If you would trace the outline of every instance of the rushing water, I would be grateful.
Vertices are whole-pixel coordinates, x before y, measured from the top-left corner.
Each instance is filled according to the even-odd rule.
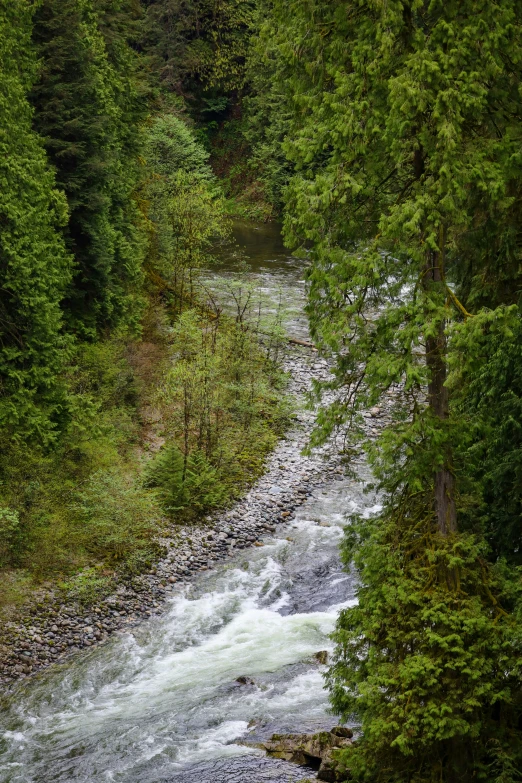
[[[334,725],[323,684],[323,669],[313,657],[315,652],[332,648],[329,638],[339,609],[354,601],[354,581],[339,567],[338,548],[346,513],[358,509],[371,513],[375,500],[363,493],[363,479],[326,482],[299,511],[284,533],[196,578],[191,586],[173,595],[163,614],[91,651],[19,685],[5,701],[0,716],[0,782],[5,783],[40,783],[114,781],[129,783],[173,782],[180,783],[286,783],[313,776],[313,772],[271,759],[241,741],[258,741],[277,731],[311,731]],[[276,235],[243,228],[240,240],[254,257],[252,271],[269,290],[280,286],[286,299],[295,303],[302,295],[302,263],[286,255]],[[236,682],[240,675],[251,679],[246,685]]]

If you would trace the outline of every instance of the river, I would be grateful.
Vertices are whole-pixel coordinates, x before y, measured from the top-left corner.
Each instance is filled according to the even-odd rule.
[[[287,783],[313,777],[314,772],[266,757],[262,752],[240,743],[246,740],[254,742],[278,732],[312,731],[333,726],[337,720],[329,714],[322,667],[313,656],[332,647],[330,637],[339,609],[354,602],[355,579],[341,570],[338,547],[347,513],[356,509],[368,514],[377,508],[375,498],[363,492],[368,478],[363,469],[356,480],[337,474],[315,485],[312,495],[295,513],[295,518],[258,547],[241,551],[173,592],[161,614],[95,648],[19,684],[3,701],[0,716],[0,782],[5,783],[40,783],[114,781],[120,783]],[[276,226],[237,226],[236,237],[248,256],[249,274],[263,287],[268,297],[282,296],[288,308],[288,329],[301,336],[307,334],[303,310],[303,260],[291,257],[283,246]],[[223,259],[218,267],[220,275],[228,275],[230,268]],[[280,459],[293,445],[283,444]],[[297,450],[293,470],[301,459]]]

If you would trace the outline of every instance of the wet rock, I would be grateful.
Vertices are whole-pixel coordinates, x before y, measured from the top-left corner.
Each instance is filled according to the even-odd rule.
[[[236,683],[243,685],[255,685],[255,682],[250,678],[246,676],[241,676],[236,679]]]
[[[338,737],[351,739],[353,736],[353,732],[350,728],[342,726],[338,726],[331,729],[331,734]]]
[[[335,761],[326,758],[321,764],[317,774],[317,779],[326,783],[341,783],[350,779],[348,772],[342,772]]]
[[[318,652],[314,654],[313,658],[321,665],[326,665],[328,662],[328,651],[323,650]]]
[[[288,761],[303,766],[307,766],[317,769],[317,778],[328,783],[340,783],[350,779],[350,773],[336,756],[336,752],[353,744],[350,737],[336,735],[335,731],[345,727],[336,727],[333,731],[314,734],[274,734],[270,740],[257,746],[264,748],[269,756]]]

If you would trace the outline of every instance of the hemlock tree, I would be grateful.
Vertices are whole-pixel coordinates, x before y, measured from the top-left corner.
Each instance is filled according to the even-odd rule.
[[[255,0],[218,0],[146,0],[147,10],[145,29],[145,47],[162,82],[169,89],[187,97],[214,87],[226,92],[241,90],[245,80],[245,67],[249,42],[249,32],[254,18]]]
[[[278,48],[280,84],[295,115],[285,148],[296,173],[287,191],[286,233],[291,243],[309,242],[314,260],[309,277],[309,313],[314,340],[337,360],[330,387],[338,391],[337,402],[322,411],[312,443],[318,444],[340,426],[349,437],[357,433],[360,411],[387,398],[394,402],[394,426],[386,428],[374,447],[367,443],[371,463],[387,499],[378,520],[354,519],[344,550],[347,561],[354,560],[361,574],[359,606],[342,612],[337,631],[337,655],[329,676],[334,707],[346,718],[356,710],[362,718],[363,739],[346,761],[356,779],[382,781],[515,781],[522,765],[521,630],[514,616],[521,597],[517,572],[488,561],[488,547],[480,528],[458,511],[467,500],[460,494],[462,465],[455,463],[455,445],[464,440],[463,420],[452,413],[448,382],[448,358],[456,369],[480,335],[517,328],[521,314],[511,301],[495,310],[475,309],[472,315],[458,297],[450,280],[492,278],[495,269],[511,270],[512,285],[520,280],[517,200],[522,180],[521,134],[522,4],[513,0],[490,2],[329,2],[276,0],[265,34]],[[485,237],[495,252],[484,252]],[[507,220],[513,228],[505,242]]]
[[[53,439],[64,400],[57,376],[62,366],[66,346],[62,330],[61,299],[70,279],[70,260],[61,237],[61,227],[67,222],[67,206],[64,196],[58,191],[40,139],[32,129],[32,111],[26,97],[35,74],[36,61],[31,46],[31,7],[23,0],[0,3],[0,273],[0,427],[5,435],[19,439],[28,438],[46,443]]]
[[[70,218],[65,233],[66,242],[76,261],[73,283],[68,293],[65,308],[69,321],[81,335],[93,337],[98,329],[134,322],[140,311],[141,264],[143,252],[137,207],[132,197],[138,178],[138,123],[142,112],[134,78],[136,69],[133,55],[128,45],[126,28],[117,12],[121,4],[104,0],[43,0],[38,5],[34,20],[33,39],[40,61],[39,75],[30,96],[35,109],[35,127],[43,137],[50,160],[56,168],[58,183],[67,196]]]

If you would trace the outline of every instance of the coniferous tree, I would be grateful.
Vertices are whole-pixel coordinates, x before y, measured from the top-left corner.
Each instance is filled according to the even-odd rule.
[[[283,206],[283,194],[292,172],[292,167],[284,149],[285,138],[290,129],[292,113],[288,104],[287,86],[281,72],[282,64],[277,55],[277,45],[272,43],[273,35],[266,36],[266,29],[272,19],[272,0],[258,0],[247,64],[247,76],[249,91],[244,101],[245,123],[245,136],[250,145],[249,164],[261,182],[268,201],[279,212]],[[265,26],[265,35],[262,40],[259,36],[259,30]]]
[[[149,0],[147,4],[146,35],[146,47],[152,59],[153,66],[163,84],[169,89],[185,96],[192,96],[210,88],[218,88],[225,92],[241,90],[245,79],[245,67],[249,43],[249,32],[252,25],[256,5],[255,0],[221,0],[214,2],[207,0]]]
[[[60,301],[70,281],[70,261],[61,236],[61,228],[67,221],[67,206],[64,196],[58,191],[41,142],[32,128],[32,111],[26,96],[35,75],[36,62],[31,43],[31,8],[22,0],[0,3],[0,313],[0,426],[5,434],[17,438],[31,438],[45,442],[52,440],[64,401],[57,376],[62,367],[65,349]]]
[[[33,88],[31,97],[35,110],[35,126],[44,139],[49,158],[56,168],[58,184],[64,189],[69,205],[70,217],[65,236],[76,263],[74,278],[65,305],[71,321],[82,334],[93,336],[98,328],[133,321],[139,311],[137,290],[141,279],[141,239],[138,227],[138,214],[132,195],[137,181],[138,121],[141,112],[133,79],[134,63],[126,38],[127,30],[118,13],[121,3],[98,0],[43,0],[35,15],[33,38],[40,60],[39,77]]]
[[[387,501],[377,520],[353,519],[344,550],[347,561],[355,561],[360,573],[359,606],[342,612],[338,626],[336,661],[329,674],[334,706],[345,718],[358,711],[365,736],[347,761],[356,780],[421,783],[485,780],[515,781],[521,765],[521,642],[517,572],[492,561],[488,537],[474,512],[460,449],[467,437],[461,403],[480,374],[481,354],[474,346],[504,332],[519,334],[520,312],[502,294],[520,281],[517,196],[522,180],[520,152],[520,82],[522,6],[514,1],[448,3],[430,2],[346,3],[297,0],[290,4],[277,1],[265,31],[267,46],[279,56],[278,81],[294,114],[285,146],[296,171],[287,192],[286,234],[293,243],[309,242],[313,261],[309,279],[309,312],[314,339],[337,361],[330,386],[338,392],[337,402],[322,412],[314,442],[321,442],[339,426],[356,435],[359,412],[387,397],[395,402],[395,421],[368,451]],[[479,309],[485,298],[479,281],[490,281],[489,302],[499,309]],[[505,384],[505,370],[493,361],[490,376]],[[452,284],[460,280],[469,299],[460,301]],[[460,388],[459,406],[451,402],[449,388]],[[467,355],[478,361],[464,378]]]

